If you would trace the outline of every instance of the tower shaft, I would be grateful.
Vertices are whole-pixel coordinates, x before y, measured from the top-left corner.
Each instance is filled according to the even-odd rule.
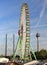
[[[37,50],[39,53],[40,47],[40,37],[37,37]]]
[[[6,37],[5,41],[6,39],[5,44],[5,56],[7,56],[7,35],[6,33]]]
[[[15,35],[13,33],[13,53],[14,55],[15,45]]]

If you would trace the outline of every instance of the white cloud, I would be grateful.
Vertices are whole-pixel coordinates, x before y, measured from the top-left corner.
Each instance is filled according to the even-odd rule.
[[[42,18],[44,14],[46,6],[46,3],[47,1],[45,0],[44,1],[43,7],[40,13],[40,18]]]
[[[40,14],[38,21],[35,27],[38,27],[41,20],[44,14],[45,10],[45,8],[47,4],[46,2],[47,2],[46,0],[44,0],[44,3],[41,11]]]
[[[34,28],[40,28],[47,27],[47,24],[44,24],[44,25],[32,26],[30,27],[32,28],[36,29]]]

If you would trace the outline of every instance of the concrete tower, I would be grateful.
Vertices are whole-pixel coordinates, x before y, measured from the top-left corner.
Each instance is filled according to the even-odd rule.
[[[7,56],[7,35],[6,33],[5,44],[5,56]]]
[[[36,34],[37,40],[37,50],[39,53],[40,47],[40,33],[38,33]]]
[[[14,55],[15,45],[15,35],[13,33],[13,53]]]

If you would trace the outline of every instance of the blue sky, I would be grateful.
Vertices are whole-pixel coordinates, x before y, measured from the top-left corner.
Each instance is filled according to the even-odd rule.
[[[39,32],[40,34],[40,49],[47,49],[47,0],[0,0],[0,54],[4,54],[5,49],[4,51],[5,45],[5,35],[7,32],[8,36],[8,51],[9,55],[11,51],[12,54],[12,46],[13,48],[12,44],[13,46],[12,39],[13,34],[15,34],[15,40],[16,38],[15,42],[16,44],[18,37],[19,23],[20,21],[20,12],[22,4],[23,3],[27,3],[29,8],[30,17],[30,21],[31,25],[30,23],[31,33],[31,43],[35,51],[37,48],[37,44],[36,33]]]

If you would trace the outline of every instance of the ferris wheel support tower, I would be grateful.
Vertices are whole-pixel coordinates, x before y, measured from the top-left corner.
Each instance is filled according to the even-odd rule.
[[[15,57],[15,56],[19,54],[21,60],[22,59],[27,60],[31,59],[30,54],[30,25],[29,12],[27,3],[24,3],[21,8],[20,21],[20,23],[18,33],[19,36],[16,47],[14,54],[14,59]]]

